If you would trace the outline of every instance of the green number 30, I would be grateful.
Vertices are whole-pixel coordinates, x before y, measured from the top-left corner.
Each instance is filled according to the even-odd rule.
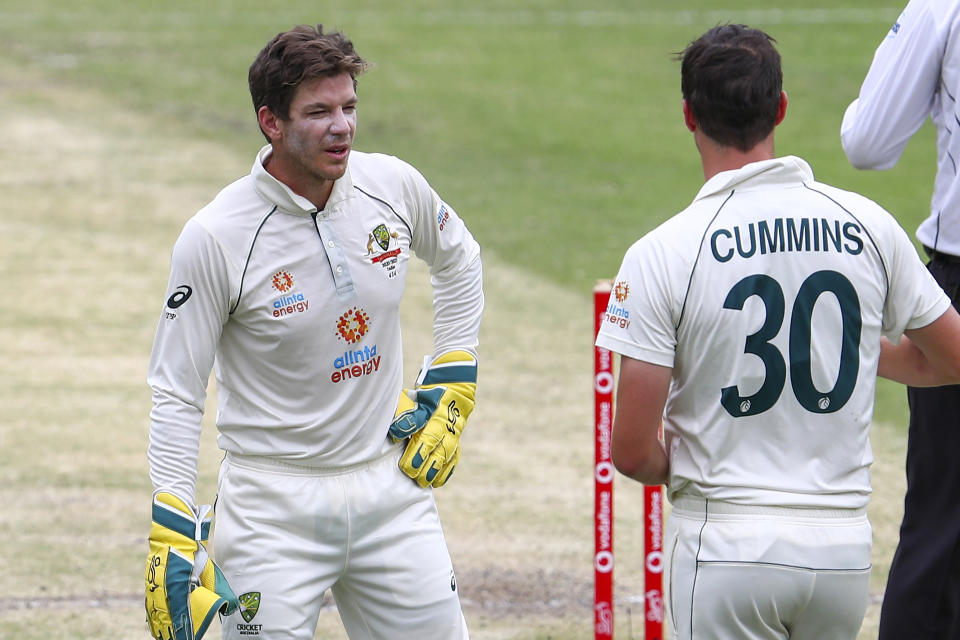
[[[789,334],[790,381],[795,397],[803,408],[814,413],[832,413],[843,407],[850,398],[855,387],[859,369],[859,352],[862,324],[859,300],[855,289],[848,279],[838,272],[825,270],[811,274],[801,285],[792,309]],[[741,395],[737,386],[728,386],[721,390],[721,404],[731,416],[738,417],[756,415],[769,410],[778,400],[785,385],[787,369],[782,353],[770,342],[780,331],[784,319],[785,303],[782,288],[776,280],[767,275],[757,274],[742,279],[729,292],[724,302],[724,308],[742,311],[745,301],[753,296],[759,297],[765,306],[766,317],[762,327],[746,338],[744,352],[758,356],[765,366],[765,378],[758,392],[746,397]],[[822,393],[813,383],[811,364],[811,319],[816,302],[823,293],[832,293],[838,301],[842,320],[842,335],[839,371],[833,389]]]

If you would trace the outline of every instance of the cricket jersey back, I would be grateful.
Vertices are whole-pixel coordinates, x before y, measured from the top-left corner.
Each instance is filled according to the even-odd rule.
[[[888,213],[868,199],[815,182],[809,166],[800,158],[788,157],[750,164],[715,176],[705,184],[692,205],[637,242],[624,259],[598,343],[626,356],[674,368],[663,428],[670,460],[670,495],[684,493],[745,504],[851,509],[866,505],[870,491],[869,466],[873,459],[867,431],[872,418],[880,334],[897,339],[904,329],[927,325],[945,310],[943,294],[926,272],[906,234]]]

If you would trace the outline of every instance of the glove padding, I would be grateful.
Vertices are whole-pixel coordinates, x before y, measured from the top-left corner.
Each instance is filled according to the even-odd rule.
[[[208,539],[213,510],[208,504],[193,509],[180,496],[161,490],[154,493],[150,539],[150,552],[145,573],[146,591],[145,604],[148,622],[152,636],[158,640],[200,640],[217,612],[229,615],[239,607],[236,597],[219,568],[209,556],[204,545]]]
[[[400,469],[422,487],[440,487],[448,480],[460,458],[459,439],[466,422],[475,405],[477,362],[475,356],[465,351],[452,351],[439,356],[431,362],[428,355],[413,390],[405,389],[401,392],[397,412],[388,432],[395,441],[410,439],[399,462]]]

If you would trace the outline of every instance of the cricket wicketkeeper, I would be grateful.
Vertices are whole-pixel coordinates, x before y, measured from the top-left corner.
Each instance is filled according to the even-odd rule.
[[[395,157],[352,150],[358,114],[357,78],[368,66],[343,34],[318,27],[298,26],[271,39],[249,68],[249,86],[259,126],[268,143],[256,156],[250,173],[228,186],[187,222],[173,249],[169,283],[150,362],[149,381],[153,396],[148,457],[155,492],[146,577],[148,622],[155,639],[199,639],[218,612],[222,616],[223,638],[313,640],[324,592],[332,589],[346,632],[353,638],[467,639],[453,568],[432,491],[448,482],[461,455],[460,436],[475,403],[478,334],[483,304],[480,247],[452,207],[443,201],[416,169]],[[427,357],[416,384],[404,390],[401,333],[398,312],[413,255],[429,264],[433,296],[433,354]],[[210,371],[216,377],[218,445],[225,453],[218,479],[213,550],[206,546],[214,518],[210,507],[199,505],[196,493],[199,439]]]

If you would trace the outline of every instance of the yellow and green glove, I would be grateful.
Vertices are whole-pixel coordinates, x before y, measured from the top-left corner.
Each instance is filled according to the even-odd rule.
[[[428,356],[413,390],[404,389],[401,393],[395,417],[388,431],[395,441],[410,439],[399,462],[400,469],[423,487],[440,487],[448,480],[460,458],[459,440],[464,426],[475,405],[477,370],[477,360],[471,353],[459,350],[446,353],[430,361]]]
[[[161,490],[154,493],[150,539],[150,550],[145,575],[147,620],[153,637],[159,640],[200,640],[217,612],[230,615],[238,606],[237,597],[229,586],[220,569],[209,556],[204,545],[208,539],[213,513],[209,505],[191,509],[186,501],[171,492]]]

